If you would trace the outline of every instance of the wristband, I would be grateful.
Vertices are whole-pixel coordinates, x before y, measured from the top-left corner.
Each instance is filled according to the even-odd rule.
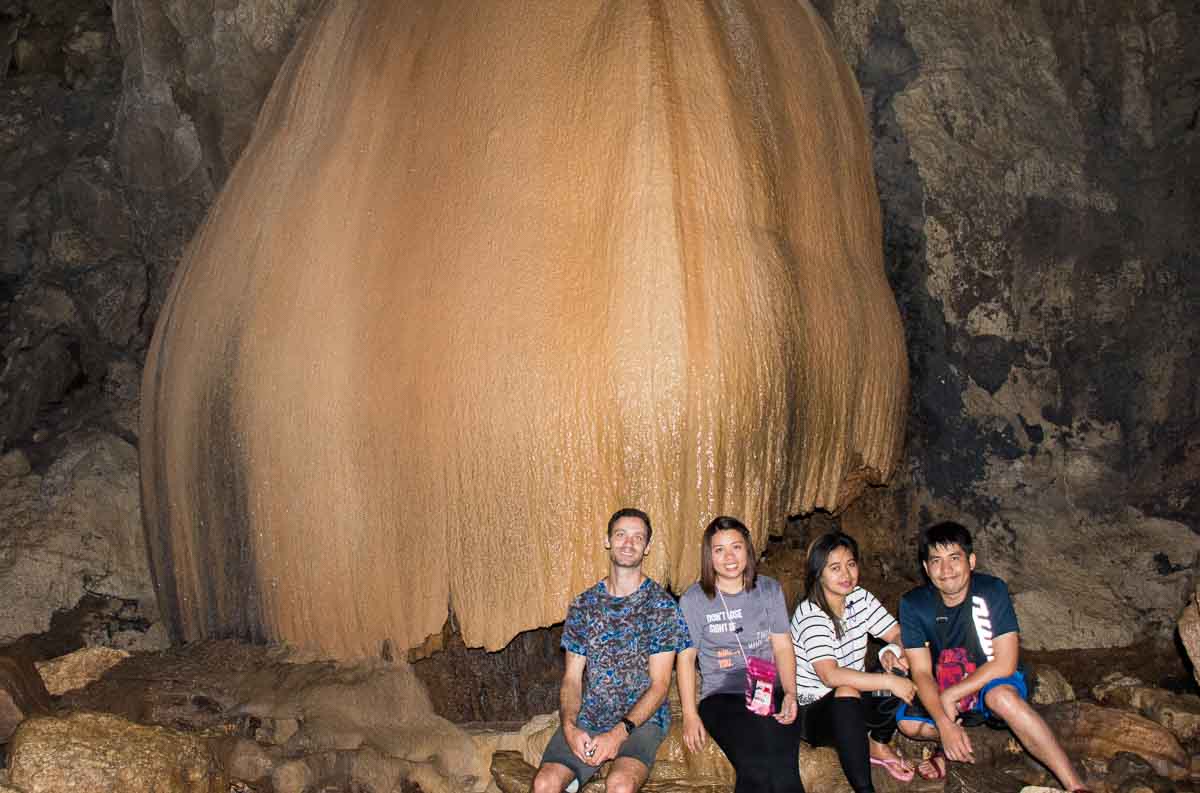
[[[634,730],[636,726],[629,718],[624,717],[619,721],[625,726],[628,735],[631,735]]]
[[[893,643],[885,646],[880,650],[878,656],[882,659],[883,654],[887,652],[892,652],[897,659],[898,660],[903,657],[903,650],[897,645]]]

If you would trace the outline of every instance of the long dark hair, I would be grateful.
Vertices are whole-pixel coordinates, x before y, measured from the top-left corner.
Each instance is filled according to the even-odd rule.
[[[831,553],[838,548],[847,548],[856,562],[859,558],[859,549],[855,539],[839,531],[833,531],[820,536],[810,544],[806,559],[804,584],[805,588],[804,598],[819,607],[832,621],[837,639],[841,639],[843,634],[841,618],[834,614],[829,605],[820,581],[822,573]]]
[[[716,597],[716,575],[712,560],[712,538],[719,531],[732,530],[739,531],[746,543],[747,561],[743,576],[743,587],[747,592],[755,587],[757,577],[755,551],[748,528],[738,519],[727,516],[719,516],[711,521],[704,531],[701,547],[701,567],[700,586],[709,599]]]

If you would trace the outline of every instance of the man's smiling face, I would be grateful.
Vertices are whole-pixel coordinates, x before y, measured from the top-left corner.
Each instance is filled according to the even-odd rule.
[[[638,517],[627,516],[617,520],[613,527],[607,542],[611,561],[617,567],[635,568],[640,566],[647,552],[647,527]]]
[[[976,559],[974,553],[968,554],[957,544],[931,546],[924,567],[927,574],[934,587],[939,590],[946,605],[952,606],[958,605],[967,595],[971,574],[975,567]]]

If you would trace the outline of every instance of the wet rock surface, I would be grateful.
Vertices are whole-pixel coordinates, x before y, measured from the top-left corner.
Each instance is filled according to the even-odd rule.
[[[159,728],[141,726],[107,714],[77,713],[64,717],[44,716],[26,721],[12,740],[10,750],[10,773],[12,784],[26,793],[60,793],[64,791],[93,791],[97,793],[227,793],[228,783],[204,739]]]

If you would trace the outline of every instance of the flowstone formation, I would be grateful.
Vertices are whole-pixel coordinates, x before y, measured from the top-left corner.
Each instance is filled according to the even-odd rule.
[[[840,507],[868,483],[887,481],[897,460],[908,393],[903,334],[882,265],[880,220],[861,98],[823,23],[808,4],[752,2],[707,6],[683,3],[486,4],[466,16],[426,3],[330,2],[315,16],[273,87],[250,143],[177,272],[144,369],[141,442],[144,513],[161,606],[178,639],[231,635],[280,640],[343,658],[414,646],[442,628],[450,604],[468,645],[498,649],[520,630],[560,621],[570,597],[602,574],[602,521],[616,507],[635,503],[652,513],[656,531],[647,571],[665,583],[686,584],[697,574],[698,532],[715,513],[739,514],[761,540],[790,513]]]

